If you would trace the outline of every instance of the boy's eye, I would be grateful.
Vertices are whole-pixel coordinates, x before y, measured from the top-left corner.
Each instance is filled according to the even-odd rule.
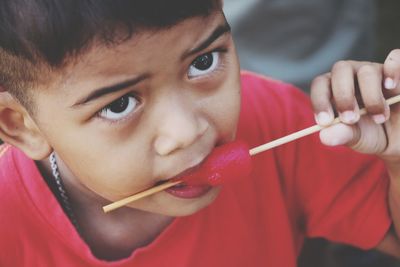
[[[213,71],[217,68],[219,62],[220,52],[210,52],[212,53],[207,53],[200,56],[195,59],[191,64],[189,68],[188,73],[189,78],[193,78],[198,76],[205,75],[212,72]]]
[[[139,103],[139,102],[135,97],[128,95],[124,95],[111,103],[99,111],[98,116],[105,119],[112,120],[118,120],[122,119],[127,116],[133,111],[135,110]]]

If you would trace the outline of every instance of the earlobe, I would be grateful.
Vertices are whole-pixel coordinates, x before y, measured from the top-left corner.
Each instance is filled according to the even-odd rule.
[[[35,160],[40,160],[48,157],[52,150],[50,146],[27,111],[9,92],[0,90],[0,139],[20,149],[29,157]]]

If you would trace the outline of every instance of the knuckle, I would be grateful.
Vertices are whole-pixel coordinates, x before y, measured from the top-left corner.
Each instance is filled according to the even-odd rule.
[[[393,50],[389,53],[388,58],[389,60],[400,61],[400,49],[395,49]]]
[[[342,69],[344,68],[348,68],[350,65],[351,64],[347,61],[345,60],[341,60],[335,63],[334,64],[332,68],[334,70]]]
[[[354,109],[354,105],[350,102],[346,101],[347,102],[336,102],[336,105],[337,111],[341,112],[349,110],[353,110]]]
[[[360,77],[369,77],[371,75],[375,74],[377,70],[375,66],[371,65],[362,65],[357,72],[357,75]]]
[[[368,112],[368,113],[375,114],[379,114],[383,112],[384,110],[384,106],[382,105],[383,104],[377,101],[373,101],[375,102],[372,102],[367,105],[366,104],[366,108]]]
[[[316,77],[312,80],[311,84],[312,86],[316,86],[326,83],[328,79],[325,75],[320,75]]]
[[[337,95],[335,98],[335,105],[338,111],[352,110],[354,107],[354,99],[351,98],[351,97],[343,95]]]

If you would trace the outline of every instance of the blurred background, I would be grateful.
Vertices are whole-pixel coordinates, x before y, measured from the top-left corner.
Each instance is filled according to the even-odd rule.
[[[308,91],[311,80],[316,76],[329,70],[336,61],[343,59],[364,60],[382,62],[392,48],[400,48],[399,14],[400,0],[309,0],[305,1],[291,0],[224,0],[224,8],[227,19],[231,25],[242,68],[250,70],[294,84],[306,91]]]
[[[231,25],[242,68],[258,72],[296,85],[304,91],[309,92],[310,83],[313,77],[328,71],[334,62],[342,59],[369,60],[382,63],[390,51],[395,48],[400,48],[400,0],[308,0],[304,1],[292,0],[224,0],[224,7],[227,18]],[[331,243],[321,239],[311,239],[306,242],[298,262],[300,267],[400,267],[400,262],[392,258],[375,251],[364,251],[338,244]]]

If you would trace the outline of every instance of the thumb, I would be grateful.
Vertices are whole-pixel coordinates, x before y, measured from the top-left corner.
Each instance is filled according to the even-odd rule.
[[[322,143],[329,146],[346,145],[359,152],[364,153],[373,154],[377,154],[382,153],[385,149],[387,145],[387,140],[385,132],[382,126],[374,123],[371,119],[367,117],[363,117],[357,124],[349,125],[341,123],[332,126],[324,129],[320,133],[320,138]]]
[[[322,143],[328,146],[347,145],[345,144],[353,143],[359,139],[359,131],[357,131],[357,127],[354,125],[349,125],[341,123],[339,123],[326,128],[325,128],[320,131],[320,139]]]

